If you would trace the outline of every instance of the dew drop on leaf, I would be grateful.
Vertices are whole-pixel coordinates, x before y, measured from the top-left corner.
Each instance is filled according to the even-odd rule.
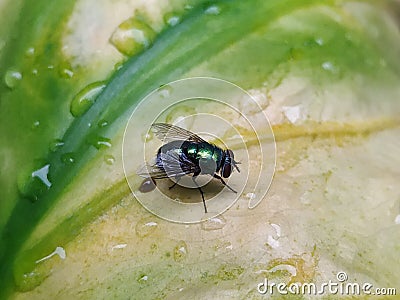
[[[44,184],[49,188],[50,188],[52,184],[49,180],[48,177],[49,169],[50,165],[48,164],[43,167],[39,169],[32,172],[32,176],[33,178],[35,177],[37,178]]]
[[[161,86],[160,86],[158,90],[158,92],[161,98],[168,98],[172,92],[172,87],[170,85],[166,84]]]
[[[178,242],[178,243],[175,247],[173,253],[173,257],[176,262],[178,262],[182,261],[187,257],[188,253],[188,249],[187,245],[185,241],[182,240]]]
[[[124,63],[123,61],[119,61],[121,62],[117,62],[114,66],[114,71],[118,71],[119,70],[123,67]]]
[[[315,43],[319,45],[319,46],[323,46],[324,45],[324,41],[323,38],[319,37],[315,38]]]
[[[335,66],[332,62],[328,61],[324,62],[323,62],[321,66],[322,66],[323,69],[332,73],[336,73],[337,71],[336,67]]]
[[[38,120],[34,121],[32,125],[32,129],[36,129],[40,126],[40,122],[41,121]]]
[[[221,229],[226,225],[226,220],[221,214],[220,216],[214,217],[207,220],[201,223],[201,228],[206,231],[220,230]]]
[[[61,156],[61,162],[62,162],[67,165],[70,165],[74,163],[75,161],[75,154],[72,152],[68,152],[70,153],[66,153]]]
[[[28,273],[22,274],[22,278],[18,278],[16,279],[16,283],[17,289],[21,292],[26,292],[32,290],[36,287],[40,285],[49,275],[49,274],[35,270],[33,271]]]
[[[51,143],[49,148],[51,152],[54,152],[61,148],[63,145],[64,147],[64,142],[60,139],[54,139]]]
[[[158,225],[158,223],[152,220],[154,219],[150,218],[144,218],[140,220],[139,220],[135,228],[136,234],[140,237],[146,237],[153,233],[156,229]]]
[[[204,12],[205,14],[210,15],[219,15],[221,12],[221,8],[217,5],[212,5],[208,7],[207,7]]]
[[[108,126],[109,125],[108,121],[104,120],[100,120],[98,124],[98,127],[102,128]]]
[[[60,70],[59,73],[62,78],[72,78],[74,75],[73,71],[67,68],[64,68]]]
[[[104,158],[105,163],[109,165],[113,165],[115,163],[115,159],[114,156],[110,155],[105,155]]]
[[[98,96],[106,86],[104,82],[97,82],[90,84],[77,93],[74,97],[71,102],[70,109],[71,114],[75,117],[78,117],[84,114],[93,104]]]
[[[112,146],[111,141],[111,139],[105,137],[99,136],[95,136],[91,138],[90,138],[88,142],[92,145],[97,149],[99,150],[102,149],[109,148]]]
[[[128,56],[132,56],[142,51],[150,46],[155,38],[156,34],[152,28],[148,25],[142,21],[135,18],[131,18],[121,23],[118,27],[113,33],[110,39],[110,43],[115,46],[117,50],[123,54]]]
[[[137,280],[138,283],[143,283],[147,282],[148,278],[149,279],[148,275],[143,274],[139,276]]]
[[[18,176],[17,183],[20,194],[25,198],[34,203],[38,201],[41,194],[50,188],[52,184],[49,178],[49,174],[50,164],[40,160],[38,160],[30,171],[26,170],[21,172]]]
[[[9,87],[10,89],[14,89],[22,79],[22,75],[20,71],[13,69],[9,69],[5,74],[4,81],[8,88]]]
[[[33,57],[35,53],[35,49],[34,47],[30,47],[26,50],[25,55],[28,57]]]
[[[256,194],[254,193],[248,193],[246,194],[246,198],[247,198],[251,200],[255,199],[256,198]]]
[[[172,27],[177,25],[180,21],[180,16],[177,14],[173,12],[171,12],[164,15],[164,23]]]

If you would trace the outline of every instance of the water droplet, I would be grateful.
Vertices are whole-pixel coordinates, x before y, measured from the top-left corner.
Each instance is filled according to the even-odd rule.
[[[180,21],[180,15],[176,14],[178,13],[171,12],[169,13],[167,13],[164,17],[164,23],[172,27],[177,25]]]
[[[153,139],[154,135],[152,131],[148,131],[148,132],[143,133],[141,136],[143,142],[147,142]]]
[[[39,200],[41,194],[49,189],[51,185],[51,181],[49,179],[49,167],[51,166],[42,160],[38,160],[34,162],[33,166],[29,166],[27,170],[23,171],[18,175],[17,180],[17,184],[20,194],[25,198],[33,203]]]
[[[147,178],[143,180],[139,188],[139,190],[141,193],[145,193],[153,191],[156,187],[156,185],[155,181],[150,178]]]
[[[137,280],[138,283],[142,283],[146,282],[149,278],[148,279],[148,275],[140,275]]]
[[[79,92],[75,95],[71,102],[70,109],[71,114],[75,117],[78,117],[84,114],[93,104],[98,96],[107,85],[103,82],[96,82],[91,84],[90,84],[84,88]]]
[[[114,156],[110,155],[105,155],[104,158],[105,163],[109,165],[113,165],[115,163],[115,159]]]
[[[145,23],[135,18],[130,18],[119,25],[117,29],[113,33],[110,39],[111,44],[115,46],[119,52],[128,56],[132,56],[140,52],[149,47],[152,43],[156,35],[152,28]]]
[[[166,119],[166,123],[173,124],[175,124],[181,127],[183,127],[189,130],[191,129],[194,123],[194,118],[190,116],[192,116],[196,115],[196,111],[193,107],[182,105],[180,105],[175,107],[167,114]]]
[[[70,165],[74,163],[75,161],[75,154],[72,152],[68,152],[70,153],[64,153],[61,157],[61,161],[65,164]]]
[[[52,184],[49,180],[48,177],[49,169],[50,165],[48,164],[43,167],[39,169],[32,172],[32,178],[37,178],[49,188],[50,188]]]
[[[123,67],[124,63],[123,61],[119,61],[121,62],[117,62],[114,66],[114,70],[117,71],[121,69]]]
[[[136,234],[140,237],[146,237],[153,233],[156,229],[158,225],[158,223],[152,220],[154,219],[151,218],[146,218],[142,219],[137,223],[135,228]]]
[[[34,270],[30,272],[25,273],[18,276],[15,276],[16,283],[16,287],[18,291],[23,292],[31,291],[32,290],[38,286],[50,275],[48,271],[42,270],[41,271],[39,267],[39,270]]]
[[[278,238],[281,237],[282,232],[281,229],[280,225],[272,223],[271,222],[271,226],[275,229],[276,234]]]
[[[252,193],[248,193],[246,194],[246,198],[248,198],[250,200],[252,200],[256,198],[256,194]]]
[[[214,254],[216,255],[220,255],[220,254],[228,252],[226,251],[228,250],[232,250],[233,248],[233,244],[229,241],[217,239],[216,243],[213,248],[214,248],[215,252]]]
[[[337,70],[333,63],[329,61],[327,61],[322,63],[322,67],[323,69],[332,73],[336,73],[337,71]]]
[[[109,148],[112,146],[111,141],[111,139],[104,137],[99,136],[95,136],[89,139],[89,143],[99,150],[102,149]]]
[[[184,260],[187,256],[188,252],[188,248],[186,242],[181,240],[178,243],[175,247],[173,253],[174,260],[177,262],[180,262]]]
[[[100,120],[98,124],[98,127],[102,128],[108,126],[109,125],[108,121],[104,120]]]
[[[72,70],[68,69],[65,68],[65,69],[60,70],[60,76],[64,78],[72,78],[74,74]]]
[[[68,79],[73,77],[74,76],[74,72],[73,72],[71,64],[67,61],[63,61],[58,67],[58,72],[60,76],[60,77]]]
[[[14,69],[9,69],[5,74],[4,81],[7,86],[11,89],[15,88],[21,80],[22,79],[22,75],[18,70]]]
[[[315,40],[316,44],[318,44],[320,46],[324,45],[324,40],[323,39],[319,37],[320,38],[316,38]]]
[[[256,198],[256,194],[254,193],[248,193],[246,194],[246,198],[248,198],[250,200],[252,200]]]
[[[58,255],[61,259],[65,259],[66,257],[66,253],[64,249],[65,248],[60,247],[56,247],[55,251],[54,251],[50,254],[36,261],[36,263],[39,263],[49,259],[55,255]]]
[[[112,146],[111,141],[109,138],[101,137],[100,136],[96,143],[95,147],[98,149],[105,148],[110,148]]]
[[[35,48],[33,47],[29,47],[25,53],[27,57],[33,57],[35,53]]]
[[[210,15],[219,15],[221,12],[221,8],[219,6],[215,5],[210,5],[212,6],[207,7],[204,12],[205,14]]]
[[[204,230],[208,231],[219,230],[223,228],[226,224],[226,220],[221,214],[220,216],[214,217],[207,220],[201,223],[201,228]]]
[[[66,252],[64,248],[58,246],[53,253],[59,256],[61,259],[65,259],[66,257]]]
[[[274,249],[279,247],[280,243],[279,240],[276,239],[270,235],[268,235],[267,240],[267,245]]]
[[[158,92],[162,99],[163,98],[168,98],[170,95],[172,91],[172,87],[170,85],[164,84],[166,85],[161,85],[158,90]]]
[[[37,74],[38,76],[38,70],[37,69],[33,69],[32,72],[32,74],[36,76]]]
[[[127,244],[120,244],[113,246],[111,249],[112,251],[116,249],[122,249],[126,248]]]
[[[50,148],[50,151],[55,152],[63,146],[64,146],[64,142],[60,139],[56,139],[52,141],[49,148]]]
[[[35,129],[39,127],[40,126],[40,122],[41,121],[37,120],[33,122],[35,123],[32,124],[32,129]]]

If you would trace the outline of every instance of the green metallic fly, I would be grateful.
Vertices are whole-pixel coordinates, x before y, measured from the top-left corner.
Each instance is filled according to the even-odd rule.
[[[228,178],[235,168],[239,172],[238,163],[234,159],[234,154],[232,150],[228,149],[224,150],[211,143],[206,141],[197,135],[185,129],[172,125],[164,123],[154,123],[151,128],[152,132],[165,144],[158,149],[154,164],[145,166],[144,170],[137,172],[140,176],[151,179],[155,183],[155,179],[173,178],[177,181],[169,188],[172,189],[184,175],[192,175],[192,180],[199,191],[201,195],[206,214],[207,210],[203,191],[196,181],[197,176],[202,175],[210,175],[221,181],[221,183],[235,193],[238,193],[224,182],[223,178]]]

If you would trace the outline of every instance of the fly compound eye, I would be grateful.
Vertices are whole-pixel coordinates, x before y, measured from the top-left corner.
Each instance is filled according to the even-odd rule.
[[[222,175],[224,178],[228,178],[231,175],[232,169],[230,162],[225,162],[222,169]]]

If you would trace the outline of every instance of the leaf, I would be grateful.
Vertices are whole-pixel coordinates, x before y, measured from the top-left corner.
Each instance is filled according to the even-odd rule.
[[[398,28],[386,12],[384,4],[358,2],[280,1],[252,1],[218,1],[212,4],[200,4],[182,15],[180,22],[172,27],[161,28],[152,46],[132,56],[116,71],[103,72],[104,78],[95,78],[96,65],[78,65],[63,53],[63,39],[68,31],[67,21],[77,8],[72,1],[50,4],[42,0],[35,3],[7,4],[7,11],[14,12],[14,26],[2,32],[3,48],[1,55],[0,75],[9,79],[0,89],[1,138],[0,156],[3,162],[0,185],[5,201],[0,201],[0,225],[2,236],[0,257],[3,274],[7,274],[1,291],[6,295],[15,288],[10,280],[14,277],[17,289],[25,291],[54,284],[47,292],[55,296],[62,288],[54,282],[65,274],[77,274],[79,268],[72,263],[64,268],[50,260],[39,266],[36,261],[48,255],[60,245],[67,247],[67,261],[71,252],[87,263],[84,297],[96,296],[127,295],[142,290],[146,299],[176,294],[182,284],[185,294],[188,286],[196,287],[200,296],[206,290],[217,297],[230,290],[233,282],[244,279],[246,289],[241,295],[253,295],[249,289],[260,278],[252,271],[261,269],[266,260],[295,267],[303,280],[315,280],[315,269],[326,270],[326,265],[318,265],[318,256],[329,255],[334,266],[361,269],[363,279],[386,285],[394,284],[396,277],[370,275],[374,267],[386,272],[385,267],[376,262],[365,268],[355,259],[349,262],[344,253],[333,251],[343,233],[345,250],[353,247],[352,257],[375,257],[366,245],[363,216],[379,202],[390,208],[389,195],[396,199],[396,193],[385,193],[378,197],[381,202],[371,200],[368,193],[359,192],[356,185],[372,179],[364,175],[380,169],[377,163],[363,170],[373,156],[398,178],[398,174],[375,147],[383,141],[394,149],[399,107],[395,100],[398,96]],[[186,234],[183,226],[156,220],[159,228],[147,241],[132,235],[130,228],[146,215],[145,211],[129,198],[130,192],[123,177],[119,147],[126,120],[140,99],[159,86],[179,78],[200,75],[222,77],[248,89],[258,95],[274,126],[282,162],[278,162],[278,172],[270,195],[255,212],[244,211],[236,217],[234,209],[227,212],[228,226],[212,235],[203,232],[200,225],[192,225]],[[69,111],[71,98],[92,81],[104,80],[108,82],[84,114],[73,119]],[[280,225],[289,238],[278,254],[270,254],[268,240],[263,240],[265,229],[273,235],[272,222]],[[188,255],[177,262],[163,254],[174,252],[174,244],[187,235]],[[103,262],[98,254],[110,248],[112,243],[119,243],[127,245],[124,253]],[[341,223],[351,218],[348,208],[358,209],[360,201],[349,204],[349,197],[364,199],[367,205],[347,227]],[[43,178],[30,175],[48,165],[47,178],[52,186],[43,185]],[[374,182],[379,188],[370,192],[383,191],[383,186],[392,184],[391,178],[381,175],[385,179]],[[97,245],[104,236],[101,230],[113,232],[103,247]],[[105,286],[92,294],[89,288],[97,286],[96,275]],[[394,249],[398,246],[386,235],[379,237]],[[117,206],[116,220],[109,208],[119,203],[127,203]],[[298,253],[285,261],[272,259],[286,257],[288,253]],[[376,221],[374,227],[384,228],[390,224]],[[73,288],[63,293],[72,296],[79,293]],[[322,215],[328,225],[318,219],[311,211]],[[358,156],[364,146],[370,156]],[[103,225],[98,217],[104,213],[106,221]],[[52,267],[60,271],[55,275],[49,275]],[[120,280],[126,289],[116,290]],[[111,167],[105,162],[106,156],[114,163]],[[354,166],[345,157],[355,157]],[[182,271],[181,262],[191,267]],[[349,164],[356,171],[345,171]],[[50,151],[52,143],[61,144]],[[364,24],[369,24],[375,29],[370,31]],[[114,59],[104,56],[107,64]],[[82,250],[79,245],[82,239],[85,246]],[[385,252],[388,258],[395,252]],[[366,246],[370,253],[361,252]]]

